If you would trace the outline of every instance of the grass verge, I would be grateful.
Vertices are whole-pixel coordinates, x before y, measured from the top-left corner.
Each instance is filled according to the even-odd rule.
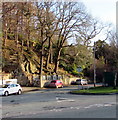
[[[113,93],[118,93],[118,87],[115,88],[117,89],[113,89],[113,87],[96,87],[94,88],[85,89],[81,90],[75,90],[70,92],[73,93],[87,93],[100,94]]]

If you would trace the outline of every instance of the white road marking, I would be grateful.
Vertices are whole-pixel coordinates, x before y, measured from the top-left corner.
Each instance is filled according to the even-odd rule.
[[[94,106],[98,107],[102,107],[104,105],[102,104],[94,104]]]
[[[103,106],[113,106],[110,104],[106,104]]]
[[[90,105],[86,107],[83,108],[87,108],[85,109],[93,107],[95,105]]]
[[[79,110],[80,108],[81,107],[76,107],[74,108]]]
[[[49,111],[57,112],[60,112],[64,110],[77,109],[78,110],[82,108],[89,109],[87,108],[96,107],[105,107],[103,106],[107,107],[105,106],[111,106],[117,104],[115,103],[105,103],[101,104],[94,104],[84,107],[79,106],[73,107],[74,106],[65,108],[58,109],[58,107],[56,110],[56,108]],[[63,100],[61,101],[56,101],[58,102],[69,101],[67,100]]]
[[[105,103],[103,104],[96,104],[90,105],[86,107],[84,107],[85,109],[93,107],[98,107],[111,106],[116,104],[114,103]]]
[[[74,102],[76,100],[65,98],[58,98],[56,97],[57,102]]]

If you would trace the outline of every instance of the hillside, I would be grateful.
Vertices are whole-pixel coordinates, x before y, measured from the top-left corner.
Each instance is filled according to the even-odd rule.
[[[34,55],[36,54],[31,54],[29,53],[28,55],[30,55],[30,58],[26,56],[26,55],[24,50],[23,52],[24,54],[21,54],[21,50],[20,46],[19,49],[15,43],[15,40],[13,40],[7,39],[3,50],[3,62],[4,66],[3,67],[3,71],[6,73],[10,73],[12,75],[11,78],[16,78],[22,81],[23,78],[26,81],[32,81],[31,76],[35,75],[33,76],[39,75],[40,70],[39,66],[40,68],[40,63],[37,61],[40,60],[40,56]],[[46,57],[44,57],[43,65],[44,63],[42,75],[52,75],[56,74],[54,72],[54,63],[50,64],[49,62],[48,69],[45,68]],[[60,75],[65,75],[69,77],[73,75],[70,74],[66,71],[61,68],[58,68],[58,70],[57,74]],[[25,59],[21,59],[23,56]],[[25,57],[26,57],[28,58],[26,59]]]

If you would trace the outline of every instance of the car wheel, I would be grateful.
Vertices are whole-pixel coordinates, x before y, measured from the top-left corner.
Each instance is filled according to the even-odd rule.
[[[4,96],[8,96],[9,95],[8,91],[5,91]]]
[[[18,92],[18,94],[19,96],[22,92],[20,89]]]
[[[57,85],[56,88],[59,88]]]

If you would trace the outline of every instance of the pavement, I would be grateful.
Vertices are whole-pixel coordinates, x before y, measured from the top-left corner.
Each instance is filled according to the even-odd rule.
[[[40,87],[22,87],[22,92],[39,91],[40,90],[41,91],[41,90],[51,89],[51,88],[40,88]],[[67,85],[65,87],[67,87]],[[53,88],[52,89],[53,89]]]
[[[35,91],[48,89],[50,88],[46,88],[34,87],[22,87],[22,91],[25,92]],[[88,88],[91,87],[93,87],[93,84],[89,84],[89,87],[86,86],[88,85],[84,85]],[[84,88],[80,85],[79,88],[80,89]],[[101,84],[97,84],[96,86],[101,86]],[[68,85],[64,86],[66,87],[70,86]],[[75,86],[76,85],[69,85],[71,86]],[[78,86],[76,86],[76,87],[77,87]]]
[[[22,91],[25,92],[36,91],[46,89],[46,88],[34,87],[22,87]]]
[[[26,92],[37,91],[39,91],[44,90],[49,88],[45,88],[35,87],[22,87],[22,91],[23,93]],[[109,95],[118,94],[118,93],[105,93],[101,94],[103,93],[97,94],[99,93],[95,94],[97,93],[73,93],[70,91],[69,93],[73,94],[84,95]],[[89,85],[89,87],[85,86],[88,88],[93,87],[93,85]],[[79,86],[79,90],[80,89],[84,88],[81,86]],[[96,86],[101,86],[101,84],[97,84]],[[66,85],[66,87],[67,87],[67,86]],[[81,87],[82,87],[82,88],[81,88]]]

